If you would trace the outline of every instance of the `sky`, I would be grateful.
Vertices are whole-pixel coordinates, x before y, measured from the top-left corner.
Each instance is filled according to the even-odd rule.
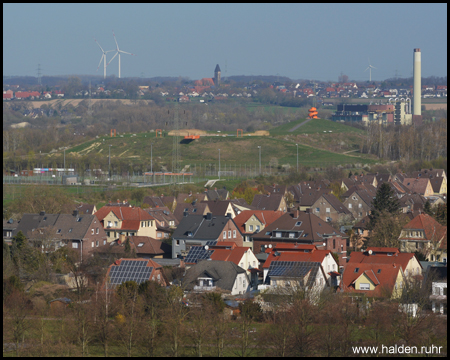
[[[114,31],[120,49],[137,55],[121,54],[121,77],[183,76],[193,80],[213,76],[216,64],[220,65],[222,77],[237,75],[273,75],[286,76],[292,79],[307,79],[323,81],[336,81],[341,74],[348,75],[350,80],[360,81],[369,80],[368,62],[377,69],[372,69],[372,80],[382,80],[396,76],[412,77],[413,49],[420,48],[422,52],[422,77],[447,76],[447,4],[133,4],[45,4],[3,3],[3,76],[37,76],[38,65],[43,76],[72,75],[103,75],[103,62],[97,72],[102,53],[94,39],[106,50],[115,50]],[[107,66],[107,75],[118,75],[118,56]],[[111,52],[106,55],[108,63],[116,52]]]

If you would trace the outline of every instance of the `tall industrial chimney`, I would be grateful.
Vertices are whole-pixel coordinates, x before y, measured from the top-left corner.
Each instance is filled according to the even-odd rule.
[[[414,48],[414,62],[413,69],[414,73],[413,86],[413,115],[421,115],[421,52],[419,48]]]

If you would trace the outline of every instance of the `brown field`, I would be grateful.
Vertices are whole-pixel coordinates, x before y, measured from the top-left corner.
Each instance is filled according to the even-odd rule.
[[[440,109],[447,110],[447,103],[443,103],[427,104],[423,104],[422,102],[422,105],[424,105],[426,110],[438,110]]]
[[[62,108],[70,104],[75,107],[79,105],[80,102],[85,101],[90,101],[87,99],[53,99],[46,101],[30,101],[33,108],[39,108],[43,105],[47,105],[51,107],[61,104]],[[134,104],[134,100],[126,99],[91,99],[92,104],[95,104],[97,102],[112,102],[119,101],[124,104]],[[153,100],[139,100],[135,103],[139,104],[141,103],[148,104],[153,103]]]

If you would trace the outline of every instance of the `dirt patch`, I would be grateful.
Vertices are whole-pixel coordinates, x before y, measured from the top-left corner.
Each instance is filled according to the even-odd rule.
[[[168,133],[169,136],[173,136],[178,135],[178,136],[197,135],[203,135],[207,134],[207,132],[203,130],[195,129],[183,129],[176,131],[177,130],[173,130]]]
[[[91,151],[95,149],[93,148],[100,146],[100,144],[100,143],[98,142],[94,143],[88,147],[78,152],[81,153],[85,152],[85,154],[89,153]]]
[[[12,123],[11,128],[22,128],[26,127],[30,125],[28,122],[22,122],[17,124],[13,124]]]
[[[262,136],[268,136],[270,135],[269,131],[263,130],[259,130],[254,133],[248,134],[246,135]]]
[[[426,110],[438,110],[440,109],[447,110],[447,103],[443,103],[439,104],[422,104],[424,105]]]

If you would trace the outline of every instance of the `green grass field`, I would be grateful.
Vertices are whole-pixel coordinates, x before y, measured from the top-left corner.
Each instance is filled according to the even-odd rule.
[[[302,119],[285,124],[284,124],[270,130],[271,135],[303,134],[322,133],[325,131],[331,131],[334,133],[349,133],[364,134],[363,130],[359,129],[329,120],[321,119],[314,119],[307,123],[301,126],[293,132],[289,132],[290,129],[303,122],[307,119]]]

